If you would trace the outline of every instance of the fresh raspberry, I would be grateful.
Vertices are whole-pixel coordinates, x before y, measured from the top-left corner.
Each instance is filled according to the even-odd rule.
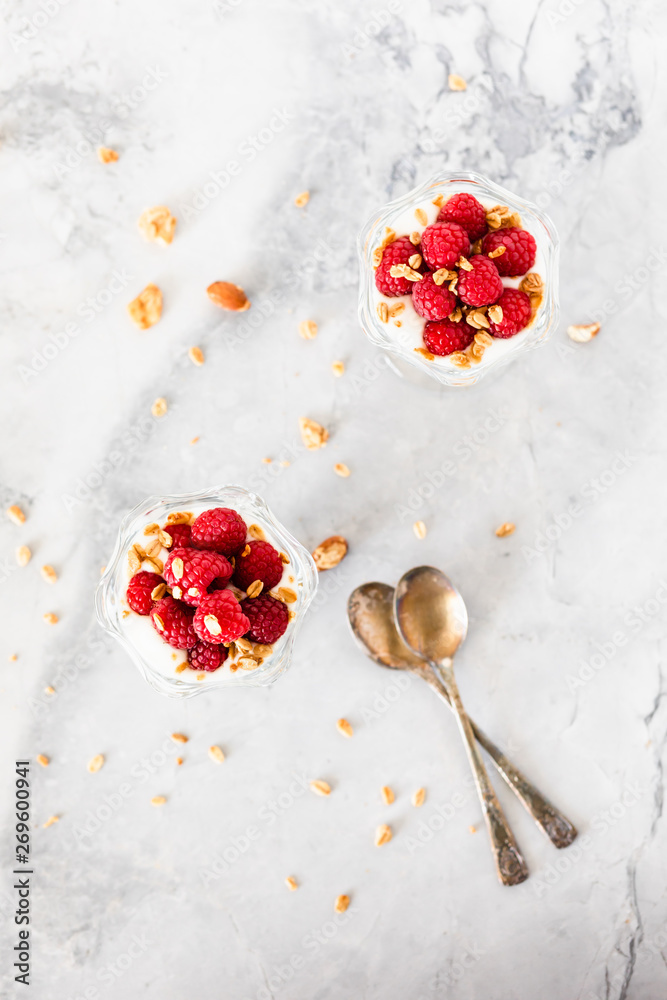
[[[234,584],[242,590],[247,591],[248,585],[257,580],[261,580],[264,586],[264,590],[270,590],[278,584],[282,577],[284,567],[279,553],[271,544],[263,540],[255,540],[248,543],[249,552],[245,555],[239,554],[236,558],[233,580]]]
[[[199,671],[212,672],[218,669],[226,659],[228,655],[228,650],[221,644],[213,645],[205,641],[198,640],[194,646],[188,650],[188,660],[192,669]]]
[[[192,544],[198,548],[211,550],[222,554],[226,556],[233,555],[244,545],[247,533],[247,527],[244,521],[237,512],[229,508],[215,508],[203,512],[195,520],[192,525],[191,532]]]
[[[413,283],[402,277],[391,277],[390,268],[395,265],[402,264],[407,264],[409,260],[414,254],[419,253],[419,249],[406,237],[401,237],[384,247],[381,263],[376,270],[375,277],[376,286],[380,292],[389,297],[401,296],[410,294]]]
[[[422,234],[421,245],[421,250],[423,258],[431,269],[450,268],[462,256],[467,256],[470,250],[470,241],[467,233],[463,227],[455,222],[437,222],[425,228]]]
[[[494,262],[487,257],[480,255],[474,255],[470,260],[471,270],[460,269],[457,287],[457,293],[462,302],[475,307],[479,307],[495,303],[503,293],[503,285]]]
[[[472,243],[483,236],[487,232],[486,211],[479,201],[472,195],[466,192],[462,192],[452,196],[441,208],[437,221],[455,222],[465,229]]]
[[[144,571],[140,571],[131,579],[126,592],[126,599],[131,609],[137,613],[144,616],[148,615],[153,605],[151,594],[155,587],[164,582],[161,576],[155,573]]]
[[[414,283],[412,295],[412,301],[416,312],[425,319],[432,321],[436,321],[444,319],[452,313],[456,306],[456,299],[453,293],[444,285],[437,285],[433,279],[432,274],[428,273],[419,281]]]
[[[498,323],[490,322],[490,332],[492,336],[503,339],[507,339],[515,335],[527,326],[531,317],[531,304],[529,296],[521,290],[512,288],[506,288],[497,303],[503,310],[503,319]]]
[[[165,597],[156,602],[150,612],[151,622],[165,642],[178,649],[188,649],[194,646],[197,641],[197,636],[193,627],[194,611],[181,602],[169,596]]]
[[[428,350],[435,355],[443,356],[465,350],[470,344],[474,337],[474,330],[464,321],[454,322],[446,319],[438,322],[426,322],[424,330],[424,342]]]
[[[185,548],[191,546],[191,527],[187,524],[166,524],[163,529],[166,533],[170,535],[172,539],[172,543],[170,549],[181,547]]]
[[[241,602],[241,606],[250,623],[250,627],[245,637],[261,644],[273,644],[283,635],[289,622],[289,612],[287,606],[282,602],[269,594],[261,594],[256,598],[247,598]]]
[[[223,578],[227,583],[232,573],[232,566],[224,556],[218,553],[189,548],[179,548],[171,550],[165,566],[164,576],[172,591],[174,597],[196,607],[206,595],[208,587],[218,578]]]
[[[230,590],[222,590],[205,596],[197,608],[194,618],[194,629],[198,637],[205,642],[213,644],[228,643],[244,635],[248,630],[250,624],[237,599]]]
[[[485,236],[482,245],[483,254],[487,254],[501,246],[505,246],[505,253],[492,259],[500,275],[514,277],[526,274],[534,264],[536,255],[536,241],[530,232],[514,227],[509,227],[489,233]]]

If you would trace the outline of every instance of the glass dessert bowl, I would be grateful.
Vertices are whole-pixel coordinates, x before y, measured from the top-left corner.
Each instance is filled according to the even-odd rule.
[[[474,172],[439,172],[428,181],[375,212],[359,234],[358,248],[361,268],[359,310],[360,325],[372,343],[390,353],[398,371],[420,372],[444,386],[470,386],[529,350],[544,344],[558,321],[558,237],[552,221],[534,205]]]
[[[310,553],[277,520],[261,498],[239,486],[231,485],[194,493],[147,498],[123,517],[114,550],[96,591],[96,613],[101,626],[121,643],[143,676],[160,693],[175,697],[188,697],[220,687],[269,685],[290,666],[295,636],[317,589],[318,573]]]

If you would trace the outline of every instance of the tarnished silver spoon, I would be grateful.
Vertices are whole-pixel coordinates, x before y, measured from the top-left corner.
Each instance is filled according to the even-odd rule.
[[[396,628],[394,617],[394,587],[378,582],[371,582],[355,588],[348,601],[348,618],[353,636],[365,653],[376,663],[387,668],[406,671],[423,679],[451,709],[451,704],[446,689],[430,665],[407,646]],[[488,753],[505,782],[514,792],[538,825],[556,847],[560,849],[569,846],[577,836],[577,831],[573,824],[548,801],[485,734],[470,720],[477,741]]]
[[[504,814],[488,775],[471,725],[461,699],[453,670],[453,657],[467,633],[467,612],[462,598],[444,574],[431,566],[413,568],[401,578],[395,590],[394,611],[397,626],[406,644],[418,655],[427,660],[438,673],[446,689],[456,717],[475,781],[486,824],[498,877],[503,885],[516,885],[526,880],[529,874],[527,866]]]

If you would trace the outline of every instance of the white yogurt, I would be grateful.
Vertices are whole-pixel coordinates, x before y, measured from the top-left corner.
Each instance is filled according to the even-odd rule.
[[[380,302],[385,302],[389,308],[400,301],[406,308],[395,318],[390,318],[384,326],[389,339],[409,350],[425,349],[423,334],[426,320],[418,314],[414,308],[411,295],[396,297],[385,297],[373,283],[375,309]],[[430,201],[420,201],[410,208],[400,211],[386,222],[398,237],[416,232],[422,233],[426,227],[417,221],[415,213],[420,208],[426,213],[427,225],[434,224],[441,209]],[[530,326],[508,339],[493,338],[493,342],[484,352],[480,361],[473,367],[479,370],[521,349],[523,343],[530,332]],[[446,356],[437,356],[432,360],[424,360],[424,364],[453,372],[462,371]],[[536,260],[530,271],[539,273],[543,279],[546,272],[544,257],[537,238]],[[505,287],[518,287],[521,278],[501,277]],[[470,189],[452,184],[447,186],[447,196]],[[486,210],[491,209],[495,203],[484,199],[477,198]],[[529,229],[524,220],[524,228]],[[419,247],[415,247],[415,252],[419,252]]]
[[[206,686],[229,682],[230,666],[236,663],[241,654],[238,650],[234,656],[229,656],[216,671],[202,672],[191,669],[187,659],[187,651],[174,648],[164,641],[154,627],[149,616],[140,615],[130,609],[125,598],[125,591],[132,576],[126,559],[125,580],[121,602],[123,613],[120,618],[120,628],[126,638],[142,657],[155,671],[169,680],[194,681]],[[273,535],[269,526],[259,520],[255,511],[244,510],[242,504],[236,504],[234,508],[248,525],[257,523],[262,529],[266,540],[280,552],[280,545]],[[296,592],[301,585],[296,581],[293,568],[290,564],[285,564],[279,587],[290,588]],[[145,549],[157,535],[144,535],[143,527],[129,540],[128,551],[135,543]],[[291,622],[284,635],[274,645],[271,655],[265,658],[261,666],[265,669],[275,655],[279,655],[291,627]],[[197,515],[205,510],[212,509],[210,502],[203,504],[191,504],[187,509]],[[163,547],[157,557],[165,564],[169,554],[169,550]],[[145,561],[141,568],[146,571],[153,571]],[[254,538],[248,533],[247,542]],[[185,669],[176,670],[185,663]]]

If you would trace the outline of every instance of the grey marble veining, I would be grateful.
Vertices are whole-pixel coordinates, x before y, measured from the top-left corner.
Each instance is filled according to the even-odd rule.
[[[492,2],[305,0],[222,0],[204,5],[31,2],[2,3],[0,143],[0,331],[4,441],[0,501],[27,509],[26,525],[0,524],[2,620],[2,921],[11,942],[11,763],[16,755],[48,754],[52,765],[34,774],[34,995],[55,1000],[226,998],[456,1000],[657,1000],[667,992],[664,772],[667,721],[664,668],[667,543],[664,514],[665,326],[667,251],[663,244],[665,13],[660,4],[598,0]],[[271,689],[203,696],[185,704],[156,696],[94,621],[91,598],[122,514],[143,496],[236,481],[254,486],[309,548],[334,532],[349,538],[350,556],[329,575],[299,638],[293,669]],[[387,372],[357,326],[356,233],[370,211],[443,167],[474,169],[536,201],[553,217],[561,235],[561,326],[545,347],[467,393],[425,392]],[[502,786],[498,791],[533,875],[512,891],[497,886],[454,721],[418,681],[401,687],[354,648],[343,616],[348,593],[366,579],[394,580],[423,560],[443,566],[467,599],[472,625],[458,664],[462,694],[474,717],[581,829],[575,846],[557,854]],[[135,224],[143,208],[164,202],[178,218],[177,237],[168,249],[143,243]],[[126,303],[151,280],[164,290],[161,324],[141,334],[127,321]],[[218,278],[245,286],[254,308],[242,318],[213,311],[204,288]],[[304,455],[297,431],[301,414],[319,420],[332,431],[327,449]],[[572,345],[564,327],[597,318],[603,330],[591,345]],[[342,892],[353,899],[345,921],[333,923],[333,900]],[[103,167],[94,153],[100,142],[119,150],[120,162]],[[331,781],[329,800],[303,790],[311,776]],[[3,953],[2,994],[22,997]],[[296,326],[308,317],[320,324],[316,341],[301,341]],[[383,821],[394,827],[392,843],[375,849],[373,831]],[[356,727],[353,740],[342,740],[334,723],[342,715]],[[19,543],[34,549],[28,568],[13,565]],[[107,755],[104,770],[89,776],[85,765],[96,752]],[[450,71],[468,80],[465,94],[447,90]],[[60,571],[53,588],[38,576],[44,562]],[[170,402],[164,420],[149,415],[158,395]],[[193,343],[207,355],[202,369],[186,358]],[[220,768],[206,754],[214,742],[228,754]],[[493,529],[509,519],[516,534],[497,540]],[[421,811],[409,804],[418,786],[428,789]],[[183,751],[168,739],[174,730],[191,736]],[[384,783],[397,792],[390,808],[379,799]],[[347,481],[332,474],[338,460],[353,470]],[[52,609],[61,621],[49,631],[40,617]],[[304,188],[312,192],[305,211],[292,204]],[[429,527],[422,542],[411,531],[417,517]],[[341,380],[329,371],[337,358],[347,363]]]

